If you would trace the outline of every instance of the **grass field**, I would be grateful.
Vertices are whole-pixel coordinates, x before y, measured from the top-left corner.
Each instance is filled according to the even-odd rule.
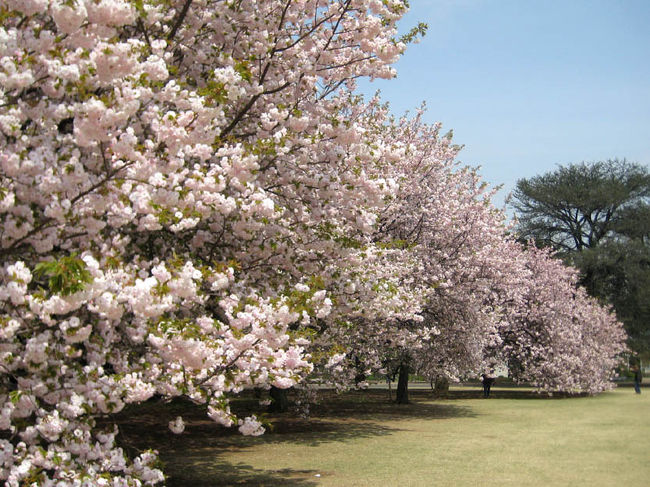
[[[379,390],[326,396],[309,420],[283,416],[270,417],[275,424],[273,431],[257,438],[243,437],[215,426],[198,411],[187,411],[187,406],[177,405],[178,411],[162,413],[153,409],[131,417],[122,427],[124,441],[139,446],[153,445],[160,452],[171,487],[192,486],[201,487],[235,485],[262,486],[559,486],[650,486],[650,389],[637,396],[631,388],[622,388],[594,397],[546,398],[521,388],[495,388],[490,399],[481,399],[479,388],[453,387],[448,398],[434,400],[427,390],[412,391],[412,404],[399,406],[388,402],[387,392]],[[178,437],[153,426],[165,424],[179,411],[185,415],[189,427]]]

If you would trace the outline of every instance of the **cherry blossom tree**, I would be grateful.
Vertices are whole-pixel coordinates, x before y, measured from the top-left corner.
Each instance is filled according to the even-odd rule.
[[[371,234],[379,209],[392,188],[389,180],[368,178],[363,168],[378,161],[362,141],[363,129],[344,118],[349,90],[358,76],[388,77],[405,44],[396,38],[395,23],[406,10],[402,1],[353,0],[251,1],[3,0],[0,6],[1,147],[0,151],[1,367],[0,414],[2,479],[9,485],[151,485],[164,480],[151,451],[129,460],[115,442],[116,429],[96,430],[94,418],[150,398],[184,396],[205,405],[209,417],[226,426],[238,424],[242,434],[261,434],[264,429],[256,417],[236,418],[230,411],[228,397],[248,387],[291,387],[313,369],[305,348],[312,324],[329,315],[333,305],[324,283],[335,279],[337,268],[354,273],[373,252]],[[183,432],[182,417],[169,422],[172,432]],[[366,287],[374,296],[383,292],[370,284]]]
[[[484,348],[495,333],[495,322],[490,307],[485,305],[486,295],[490,293],[502,253],[497,251],[505,241],[504,216],[491,205],[489,193],[474,169],[461,167],[454,160],[460,148],[452,143],[451,134],[440,135],[440,124],[428,125],[423,123],[421,110],[412,118],[403,118],[389,130],[389,134],[402,148],[404,155],[400,164],[390,168],[395,172],[394,179],[400,182],[399,188],[389,206],[382,212],[376,237],[388,245],[408,247],[417,264],[410,273],[411,285],[417,282],[422,310],[418,320],[402,320],[397,328],[402,335],[385,341],[388,346],[401,350],[390,354],[399,373],[398,402],[406,402],[406,383],[409,369],[433,377],[459,378],[476,372],[481,366]]]
[[[583,288],[577,287],[578,276],[576,270],[565,266],[546,251],[530,247],[521,252],[518,261],[522,267],[519,273],[520,281],[516,286],[520,293],[518,305],[506,309],[507,319],[499,330],[500,344],[494,355],[499,356],[502,363],[508,363],[511,375],[517,380],[527,381],[543,390],[556,391],[597,393],[612,387],[610,380],[622,352],[626,351],[625,340],[626,336],[621,323],[617,321],[615,316],[589,296]]]
[[[475,170],[460,167],[454,161],[459,148],[451,143],[451,135],[439,136],[440,126],[423,124],[420,113],[411,119],[406,118],[385,127],[384,146],[390,139],[405,152],[399,164],[391,166],[392,176],[400,184],[391,202],[382,212],[375,237],[386,244],[410,247],[409,258],[418,262],[408,270],[411,280],[402,282],[404,286],[418,285],[413,294],[420,296],[421,312],[414,319],[400,320],[396,326],[382,328],[373,344],[375,349],[386,348],[385,354],[399,372],[398,402],[406,402],[406,383],[409,369],[433,378],[456,379],[477,375],[499,364],[518,363],[521,368],[515,371],[516,378],[531,381],[541,389],[596,392],[607,388],[617,357],[624,349],[622,327],[609,312],[588,299],[578,286],[573,271],[551,262],[548,255],[534,248],[526,249],[509,236],[503,213],[491,206],[489,193]],[[531,346],[525,333],[513,333],[513,326],[529,332],[536,326],[555,339]],[[529,355],[526,361],[510,360],[514,353],[513,343],[524,348]],[[541,308],[564,311],[562,318],[541,312]]]

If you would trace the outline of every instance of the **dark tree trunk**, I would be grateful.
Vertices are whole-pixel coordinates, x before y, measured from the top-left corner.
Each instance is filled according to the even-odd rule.
[[[287,389],[282,389],[272,386],[269,392],[272,401],[268,408],[268,412],[273,413],[280,413],[288,411],[289,406],[289,402],[287,394]]]
[[[355,385],[365,381],[367,377],[366,376],[364,371],[362,367],[362,363],[357,356],[356,358],[355,356],[355,371],[356,369],[355,378]]]
[[[407,363],[401,363],[399,370],[399,374],[397,390],[396,397],[396,402],[399,404],[408,404],[408,382],[409,368]]]
[[[448,395],[449,389],[449,381],[446,377],[438,376],[435,380],[435,385],[434,394],[439,397],[443,397]]]

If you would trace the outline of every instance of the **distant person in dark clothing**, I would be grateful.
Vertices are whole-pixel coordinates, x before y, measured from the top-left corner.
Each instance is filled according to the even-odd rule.
[[[495,378],[490,376],[489,375],[484,373],[483,375],[482,373],[483,392],[484,398],[488,398],[490,394],[490,391],[491,387],[495,381]]]
[[[634,385],[635,391],[637,394],[641,394],[641,390],[640,386],[642,381],[642,375],[641,370],[639,365],[635,365],[631,367],[634,374]]]

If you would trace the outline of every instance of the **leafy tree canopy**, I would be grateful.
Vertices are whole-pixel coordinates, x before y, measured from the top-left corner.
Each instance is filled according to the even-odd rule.
[[[647,199],[650,195],[650,174],[645,166],[615,159],[591,163],[582,163],[563,166],[552,172],[518,181],[513,195],[512,206],[517,210],[519,235],[525,239],[533,239],[539,244],[553,247],[561,251],[583,250],[597,246],[601,240],[620,234],[632,237],[648,235],[650,210]],[[635,223],[642,222],[642,226]]]

